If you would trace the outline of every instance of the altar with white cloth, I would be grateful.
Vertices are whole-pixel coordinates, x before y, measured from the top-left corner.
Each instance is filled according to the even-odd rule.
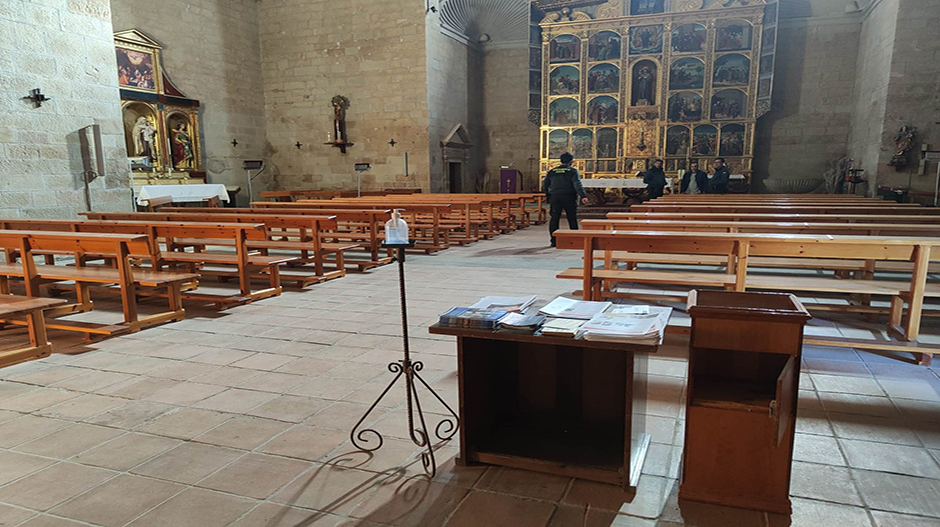
[[[215,197],[224,202],[229,202],[229,196],[224,184],[195,184],[191,185],[146,185],[133,188],[138,205],[146,205],[149,199],[164,197],[170,197],[174,203],[183,203],[198,202]]]

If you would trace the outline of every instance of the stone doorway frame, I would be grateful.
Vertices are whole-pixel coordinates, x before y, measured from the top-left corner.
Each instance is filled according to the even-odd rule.
[[[462,123],[457,123],[440,143],[442,151],[442,166],[443,176],[442,180],[447,186],[449,192],[454,192],[450,183],[450,167],[451,163],[457,163],[460,167],[460,173],[461,189],[467,188],[466,173],[466,166],[470,156],[470,149],[474,146],[466,129]]]

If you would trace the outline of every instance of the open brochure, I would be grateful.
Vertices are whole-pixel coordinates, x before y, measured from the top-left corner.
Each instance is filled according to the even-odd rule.
[[[471,308],[486,309],[494,309],[515,312],[523,312],[537,300],[537,295],[517,297],[487,296],[469,307]]]
[[[587,340],[655,345],[662,342],[672,309],[667,307],[649,306],[614,306],[618,308],[595,316],[583,324],[576,335]]]
[[[546,316],[587,320],[598,314],[602,313],[613,305],[611,302],[580,301],[562,297],[558,297],[538,311]]]

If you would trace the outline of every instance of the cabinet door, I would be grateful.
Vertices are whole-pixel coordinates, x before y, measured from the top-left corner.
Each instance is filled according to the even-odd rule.
[[[777,379],[775,400],[772,402],[771,413],[776,425],[776,446],[782,442],[791,423],[795,418],[797,390],[798,357],[791,355]]]

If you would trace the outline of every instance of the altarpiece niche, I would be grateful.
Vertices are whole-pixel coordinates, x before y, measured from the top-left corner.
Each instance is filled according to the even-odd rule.
[[[583,0],[538,0],[546,15],[539,27],[542,40],[541,170],[546,171],[557,163],[557,156],[568,150],[575,155],[575,166],[588,177],[630,177],[647,168],[651,159],[664,158],[670,175],[687,168],[690,158],[701,159],[701,165],[710,167],[717,156],[725,157],[733,173],[751,177],[756,120],[770,109],[777,6],[775,0],[671,0],[606,0],[587,2]]]
[[[163,46],[139,30],[133,29],[115,33],[114,37],[127,152],[135,184],[174,183],[201,183],[205,181],[205,173],[202,169],[201,150],[199,131],[199,101],[188,98],[172,84],[163,69],[160,54]]]

